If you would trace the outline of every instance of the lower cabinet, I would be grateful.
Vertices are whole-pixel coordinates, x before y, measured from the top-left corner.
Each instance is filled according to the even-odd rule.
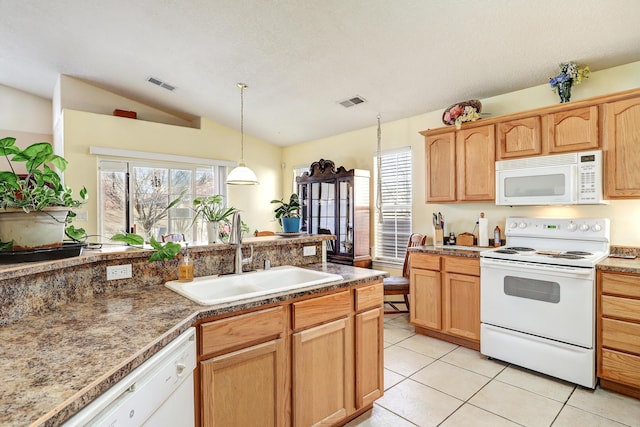
[[[597,286],[598,313],[597,324],[597,374],[600,379],[600,387],[640,398],[640,275],[602,271],[598,271]]]
[[[234,426],[304,426],[340,424],[369,409],[375,400],[383,394],[383,289],[381,281],[356,286],[317,297],[298,300],[283,305],[200,324],[199,377],[200,425],[207,427]]]
[[[480,274],[478,258],[446,256],[413,252],[410,259],[410,322],[416,326],[416,332],[479,350],[480,330]]]

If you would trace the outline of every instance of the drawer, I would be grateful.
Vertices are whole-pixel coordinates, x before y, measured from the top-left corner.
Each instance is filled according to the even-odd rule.
[[[252,345],[263,340],[272,339],[282,334],[285,329],[285,316],[286,308],[281,306],[249,313],[211,322],[205,323],[201,325],[202,346],[202,356],[221,352],[228,349],[239,348],[245,344]]]
[[[631,320],[640,322],[640,300],[636,300],[606,295],[601,295],[602,315],[605,316],[610,316],[627,320]]]
[[[609,379],[624,384],[636,387],[640,384],[640,357],[626,354],[615,351],[603,349],[602,354],[602,368],[600,374],[602,378]]]
[[[438,271],[440,270],[440,255],[433,255],[418,253],[410,253],[410,268],[416,268],[433,270]]]
[[[293,304],[293,328],[296,330],[302,329],[328,321],[349,315],[352,308],[351,292],[347,290],[328,295],[299,302]]]
[[[638,276],[619,274],[603,273],[601,274],[602,288],[602,293],[612,294],[640,298],[640,276]]]
[[[630,352],[640,355],[640,324],[621,321],[612,319],[602,318],[602,345],[605,347],[612,348],[618,350]]]
[[[480,263],[479,258],[462,257],[448,256],[444,256],[443,259],[443,271],[476,276],[480,277]]]
[[[360,311],[371,308],[380,307],[384,301],[384,293],[383,284],[379,282],[375,284],[366,286],[355,289],[355,297],[356,311]]]

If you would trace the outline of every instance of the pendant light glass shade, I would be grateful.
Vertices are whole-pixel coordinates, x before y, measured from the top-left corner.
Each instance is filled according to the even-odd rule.
[[[235,168],[229,173],[225,182],[230,185],[255,185],[259,183],[255,174],[250,168],[246,167],[244,160],[244,131],[243,127],[244,123],[244,108],[243,97],[244,91],[248,86],[244,83],[238,83],[241,93],[241,159],[237,167]]]

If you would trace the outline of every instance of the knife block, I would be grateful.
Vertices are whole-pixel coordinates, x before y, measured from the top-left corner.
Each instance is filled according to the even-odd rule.
[[[441,227],[439,226],[433,226],[433,246],[443,246],[444,244],[444,240],[443,231]]]

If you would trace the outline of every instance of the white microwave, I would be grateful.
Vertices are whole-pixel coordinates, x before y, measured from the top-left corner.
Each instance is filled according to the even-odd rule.
[[[499,161],[495,161],[496,175],[496,205],[565,205],[588,204],[604,204],[602,189],[602,150],[590,151]]]

